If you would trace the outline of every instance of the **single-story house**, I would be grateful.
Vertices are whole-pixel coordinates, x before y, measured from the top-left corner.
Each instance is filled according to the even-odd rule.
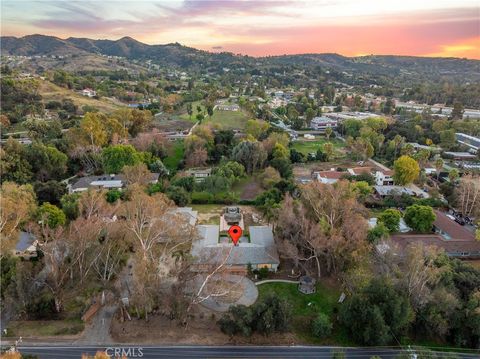
[[[104,175],[92,176],[87,176],[79,178],[75,183],[69,185],[68,188],[70,193],[81,192],[86,191],[89,189],[119,189],[123,188],[126,184],[125,178],[123,174],[113,174],[109,175],[105,174]],[[157,183],[159,178],[159,173],[151,173],[150,183]]]
[[[453,220],[446,216],[446,214],[440,211],[436,210],[435,212],[436,218],[433,224],[435,232],[441,236],[446,240],[463,241],[475,241],[475,237],[474,233],[467,229],[466,227],[462,226]]]
[[[37,257],[37,250],[38,242],[32,234],[24,231],[20,231],[19,234],[15,249],[12,250],[14,256],[21,257],[25,259],[28,259]]]
[[[321,171],[315,172],[311,175],[315,178],[320,182],[326,184],[331,184],[335,183],[339,180],[344,176],[348,175],[348,173],[346,172],[339,171],[333,170],[329,170],[331,171]]]
[[[319,116],[321,117],[315,117],[311,120],[310,125],[312,129],[320,131],[324,131],[329,127],[333,129],[335,129],[338,125],[338,121],[334,119],[331,119],[327,117]]]
[[[467,152],[457,152],[445,151],[447,152],[443,152],[444,157],[449,158],[451,158],[455,160],[475,160],[477,156],[475,154]]]
[[[212,168],[194,168],[187,170],[186,173],[189,177],[190,176],[194,177],[195,182],[203,182],[206,178],[210,176],[212,171]]]
[[[412,190],[408,188],[403,186],[389,185],[377,185],[373,187],[376,194],[381,197],[383,198],[389,196],[399,195],[406,194],[411,196],[415,196],[415,192]]]
[[[267,268],[271,271],[276,271],[280,262],[272,231],[269,226],[249,226],[249,237],[243,236],[240,238],[238,243],[235,247],[230,238],[226,236],[220,236],[219,225],[197,225],[198,234],[200,239],[194,241],[191,251],[197,271],[203,271],[208,270],[219,265],[225,261],[225,268],[228,272],[246,275],[249,265],[253,269]]]
[[[480,258],[480,241],[472,240],[474,241],[456,240],[447,240],[442,236],[438,234],[395,234],[391,236],[392,242],[398,246],[402,251],[410,245],[421,243],[425,246],[434,246],[444,250],[447,255],[451,257],[458,258],[473,259]]]

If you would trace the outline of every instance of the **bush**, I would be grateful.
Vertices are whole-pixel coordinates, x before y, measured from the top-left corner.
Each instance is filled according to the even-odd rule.
[[[378,218],[379,223],[383,223],[390,233],[394,233],[399,231],[399,226],[401,218],[402,217],[401,212],[395,209],[388,209],[384,211],[383,211]]]
[[[110,189],[106,194],[106,198],[107,202],[112,203],[114,203],[122,197],[122,193],[120,190],[116,189]]]
[[[176,205],[182,207],[188,204],[189,200],[190,200],[189,195],[185,189],[181,187],[174,186],[170,186],[166,191],[166,194],[168,198],[174,201]]]
[[[206,192],[194,192],[192,193],[191,194],[191,203],[196,204],[211,204],[214,202],[214,198],[213,194]]]
[[[268,268],[264,267],[263,267],[259,269],[255,269],[252,273],[257,275],[257,279],[260,280],[267,278],[269,274],[269,272]]]
[[[146,190],[149,195],[152,195],[159,192],[163,192],[164,188],[163,189],[163,184],[159,182],[155,183],[153,183],[149,184]]]
[[[233,192],[221,192],[216,194],[215,193],[214,199],[215,203],[220,204],[224,204],[228,205],[239,202],[239,197]]]
[[[319,315],[313,320],[312,325],[312,331],[313,335],[319,338],[323,338],[327,337],[331,334],[332,330],[332,324],[329,317],[325,314],[323,313],[319,313]]]

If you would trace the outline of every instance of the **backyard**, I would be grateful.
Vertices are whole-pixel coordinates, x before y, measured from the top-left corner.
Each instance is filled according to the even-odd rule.
[[[182,160],[184,156],[184,147],[183,140],[177,140],[169,150],[169,154],[163,161],[164,165],[171,171],[177,170],[179,164]]]
[[[328,140],[324,137],[319,138],[318,136],[313,140],[308,140],[300,138],[296,141],[292,142],[291,148],[295,149],[305,155],[308,155],[308,153],[316,152],[322,146],[327,142],[331,142],[336,152],[337,158],[339,154],[339,151],[345,147],[345,143],[340,140],[335,138]]]
[[[291,283],[266,283],[258,286],[259,294],[258,301],[272,293],[276,296],[286,300],[291,305],[292,315],[291,329],[296,336],[303,341],[316,344],[349,344],[344,331],[337,325],[335,325],[335,317],[339,306],[338,301],[341,293],[339,289],[334,285],[330,283],[321,283],[316,284],[316,293],[312,294],[301,294],[297,288],[297,284]],[[321,312],[329,315],[334,325],[333,333],[330,337],[322,340],[315,337],[311,333],[311,321]]]

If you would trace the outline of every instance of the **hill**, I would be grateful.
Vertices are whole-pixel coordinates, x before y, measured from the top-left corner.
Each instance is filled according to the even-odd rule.
[[[248,68],[289,66],[316,67],[350,73],[392,77],[401,77],[419,80],[425,78],[432,80],[440,80],[446,78],[467,81],[480,81],[480,60],[475,60],[452,58],[436,58],[388,55],[376,55],[357,57],[348,57],[336,54],[307,54],[261,57],[257,58],[229,53],[213,53],[188,47],[175,43],[160,45],[148,45],[129,37],[124,37],[118,40],[96,40],[85,38],[75,38],[61,39],[57,37],[41,35],[29,35],[20,38],[12,37],[1,37],[1,55],[32,56],[61,56],[63,61],[61,65],[67,68],[74,59],[85,56],[97,56],[101,57],[116,56],[131,60],[148,60],[155,64],[185,68],[194,68],[205,69],[213,66],[219,68],[223,66],[233,68],[244,67]],[[109,66],[104,58],[104,66]]]

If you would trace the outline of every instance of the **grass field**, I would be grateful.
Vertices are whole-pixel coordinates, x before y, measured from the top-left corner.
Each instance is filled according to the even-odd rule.
[[[84,328],[84,323],[80,320],[45,320],[43,321],[11,321],[8,326],[7,332],[7,336],[12,337],[22,337],[27,338],[31,337],[44,336],[69,335],[80,333]]]
[[[84,106],[87,105],[95,107],[102,112],[112,112],[117,109],[125,105],[118,101],[112,99],[102,98],[99,100],[83,96],[73,91],[56,85],[48,81],[41,81],[40,84],[39,92],[42,96],[45,103],[51,101],[60,101],[66,98],[71,99],[80,109]]]
[[[323,137],[321,138],[317,138],[314,140],[304,140],[302,137],[298,140],[293,142],[291,147],[304,154],[304,155],[308,155],[308,153],[315,152],[326,142],[330,142],[334,145],[335,150],[341,149],[341,148],[345,147],[345,143],[343,141],[336,139],[330,139],[329,141]]]
[[[192,122],[196,122],[196,115],[198,114],[197,107],[198,106],[200,106],[203,113],[205,113],[205,106],[203,106],[201,101],[196,101],[192,103],[192,116],[189,115],[186,111],[186,107],[184,110],[186,112],[182,114],[178,116],[179,118],[183,120],[187,120]]]
[[[206,122],[214,124],[219,126],[224,129],[237,129],[242,130],[245,128],[248,117],[244,112],[240,111],[223,111],[215,110],[212,117],[207,118]]]
[[[184,155],[184,147],[183,140],[177,140],[173,145],[170,151],[170,152],[169,156],[164,159],[163,162],[166,167],[170,170],[175,170],[177,169],[180,162],[183,159]]]
[[[267,283],[258,286],[259,294],[259,299],[263,298],[269,294],[272,293],[278,297],[286,300],[290,303],[292,311],[292,331],[302,339],[313,344],[341,344],[345,345],[350,344],[343,329],[334,323],[334,328],[331,337],[321,340],[315,337],[311,333],[311,321],[316,317],[319,312],[329,315],[333,322],[338,304],[337,303],[340,293],[338,289],[318,283],[316,287],[316,293],[307,295],[300,293],[297,288],[297,284],[283,283]]]

